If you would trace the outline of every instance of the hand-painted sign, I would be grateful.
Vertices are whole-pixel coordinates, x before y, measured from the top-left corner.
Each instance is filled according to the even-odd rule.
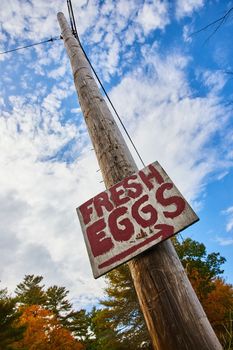
[[[126,178],[109,189],[97,195],[80,206],[77,211],[81,224],[93,272],[95,278],[99,277],[110,270],[127,261],[151,247],[172,236],[198,220],[198,218],[190,206],[183,197],[158,162],[155,162],[136,173]]]

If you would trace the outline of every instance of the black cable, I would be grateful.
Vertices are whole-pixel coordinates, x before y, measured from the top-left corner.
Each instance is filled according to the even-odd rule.
[[[89,64],[101,87],[105,95],[111,106],[119,121],[124,130],[132,145],[136,153],[144,167],[146,166],[133,141],[123,122],[120,117],[113,104],[110,98],[101,81],[99,77],[91,63],[80,41],[77,31],[74,15],[71,0],[67,0],[67,3],[70,20],[72,32],[74,36],[77,40]]]
[[[30,47],[42,44],[55,41],[58,40],[60,40],[60,38],[52,38],[50,39],[36,43],[24,46],[9,50],[2,52],[0,52],[0,54],[4,54],[13,52],[19,50],[25,49]]]
[[[101,81],[97,74],[88,57],[86,53],[79,40],[78,38],[79,44],[87,60],[101,87],[105,95],[116,115],[127,136],[129,139],[136,153],[144,167],[146,166],[133,141],[122,120],[115,108],[110,98]]]
[[[78,35],[75,21],[74,12],[73,14],[73,9],[72,5],[71,0],[67,0],[67,3],[69,15],[71,26],[72,32],[73,34],[77,39]]]
[[[230,15],[233,10],[233,7],[231,7],[223,16],[217,19],[198,30],[190,34],[190,37],[208,29],[213,26],[217,24],[217,25],[213,31],[207,38],[204,43],[206,43],[210,38],[214,36],[214,35],[219,29],[228,19]]]
[[[75,22],[73,10],[71,0],[67,0],[67,4],[69,15],[70,23],[72,32],[75,37],[77,36],[77,30]]]
[[[67,0],[67,3],[70,20],[72,32],[79,44],[90,66],[100,85],[106,97],[109,102],[119,121],[124,130],[132,145],[135,151],[143,165],[145,168],[145,164],[136,147],[122,120],[121,119],[112,102],[100,79],[97,73],[91,63],[80,41],[78,36],[77,31],[74,15],[72,5],[70,0]],[[46,43],[51,42],[62,39],[60,37],[58,38],[52,38],[47,40],[32,44],[20,47],[2,52],[0,52],[0,55],[9,53],[28,48]]]

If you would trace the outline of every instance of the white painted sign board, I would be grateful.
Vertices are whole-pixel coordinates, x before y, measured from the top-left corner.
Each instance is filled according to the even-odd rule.
[[[80,206],[77,210],[81,225],[93,272],[95,279],[121,264],[129,260],[155,245],[172,236],[199,220],[197,216],[158,162],[154,162],[138,172],[126,178],[109,189],[92,198]]]

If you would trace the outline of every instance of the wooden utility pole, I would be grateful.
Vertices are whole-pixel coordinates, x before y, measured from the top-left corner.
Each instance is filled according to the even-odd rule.
[[[145,318],[154,349],[159,350],[218,350],[222,348],[190,283],[173,246],[169,239],[135,258],[129,262],[129,266],[141,308]],[[97,157],[106,187],[109,188],[126,177],[137,171],[137,167],[104,99],[103,98],[93,77],[90,66],[81,48],[79,43],[73,35],[63,14],[58,12],[58,19],[61,29],[62,37],[70,60],[79,101]]]

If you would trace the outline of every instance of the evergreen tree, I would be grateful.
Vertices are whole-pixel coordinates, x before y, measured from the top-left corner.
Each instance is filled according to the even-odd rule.
[[[104,307],[99,315],[99,320],[101,319],[102,324],[107,323],[110,331],[114,331],[122,345],[122,349],[126,346],[127,349],[151,349],[149,337],[142,313],[141,313],[133,283],[127,264],[125,264],[105,275],[108,286],[105,291],[107,296],[106,300],[102,300],[101,303]],[[210,309],[206,306],[211,304],[213,314],[213,308],[216,307],[216,311],[220,306],[219,304],[215,306],[214,303],[207,302],[209,296],[217,299],[215,291],[219,277],[223,272],[221,265],[225,262],[225,258],[221,257],[219,253],[215,253],[207,254],[204,244],[188,239],[180,243],[175,237],[174,242],[177,252],[194,288],[208,315]],[[228,293],[227,305],[232,305],[232,294]],[[218,303],[226,304],[226,301],[219,297]],[[215,329],[219,329],[219,324],[214,324]]]
[[[123,344],[118,336],[117,332],[115,330],[113,325],[106,314],[107,310],[106,309],[98,310],[94,307],[89,315],[90,319],[90,329],[89,336],[85,342],[86,350],[127,350],[129,349],[126,344]]]
[[[85,309],[82,309],[78,311],[71,311],[71,313],[67,315],[68,327],[71,332],[80,340],[84,343],[86,342],[86,341],[89,337],[90,319],[89,315],[86,311]]]
[[[20,312],[16,309],[16,300],[8,296],[6,288],[0,291],[0,350],[13,350],[14,346],[13,345],[15,341],[22,339],[25,330],[25,326],[16,326],[20,316]]]
[[[218,253],[213,253],[207,254],[205,245],[204,244],[188,238],[180,242],[177,238],[173,238],[173,242],[178,255],[194,288],[198,297],[201,302],[206,299],[208,294],[215,289],[215,284],[212,282],[225,271],[221,267],[225,262],[227,260]]]
[[[63,320],[66,315],[72,310],[72,306],[70,302],[68,301],[67,296],[70,292],[64,287],[59,287],[55,285],[48,288],[45,293],[46,301],[45,305],[47,309],[48,309],[54,313],[59,320]]]
[[[17,297],[16,298],[20,305],[28,306],[33,305],[38,305],[52,312],[56,317],[59,322],[67,329],[79,339],[83,340],[85,338],[88,331],[89,323],[89,319],[87,314],[85,310],[76,311],[72,309],[72,305],[69,301],[67,297],[69,292],[65,287],[61,287],[54,285],[46,289],[42,283],[43,277],[41,276],[30,275],[26,275],[21,283],[17,285],[15,292]]]
[[[118,338],[121,343],[122,348],[131,349],[152,349],[148,333],[142,313],[139,306],[137,297],[129,269],[127,263],[108,273],[106,276],[108,286],[105,291],[108,297],[106,300],[102,300],[101,303],[105,308],[99,318],[104,319],[109,322],[110,328],[116,332]]]
[[[23,282],[22,282],[16,286],[15,292],[17,301],[22,305],[45,305],[46,301],[46,296],[44,290],[43,291],[44,285],[40,284],[43,278],[42,276],[26,275],[25,276]]]
[[[67,297],[70,292],[64,287],[59,287],[55,285],[48,288],[45,293],[46,301],[45,308],[53,312],[62,325],[68,329],[74,336],[83,341],[88,333],[89,321],[89,317],[84,309],[78,311],[72,310],[72,304],[68,301]]]

